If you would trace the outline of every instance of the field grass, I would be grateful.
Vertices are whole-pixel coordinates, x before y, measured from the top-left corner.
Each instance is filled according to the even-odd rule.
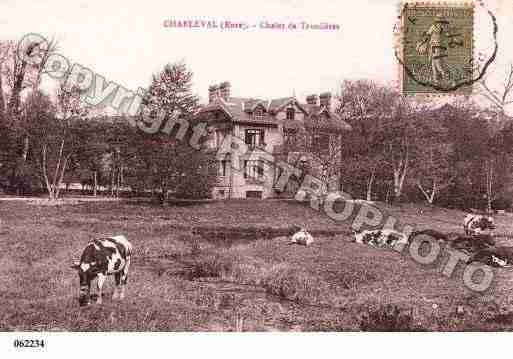
[[[145,203],[115,202],[92,202],[55,206],[36,205],[21,201],[0,202],[0,330],[60,331],[261,331],[438,330],[510,330],[513,326],[513,302],[510,298],[512,274],[509,270],[497,271],[493,286],[482,295],[468,290],[461,281],[461,267],[450,279],[440,274],[440,265],[423,266],[397,252],[373,248],[349,242],[350,222],[337,223],[301,204],[275,201],[246,201],[212,202],[193,205],[160,207]],[[126,234],[135,249],[126,298],[123,302],[111,301],[112,279],[107,280],[103,305],[78,306],[78,276],[69,266],[89,240],[100,234]],[[460,231],[464,212],[427,207],[422,215],[414,205],[392,206],[381,205],[383,209],[397,217],[403,222],[446,231]],[[311,247],[289,246],[286,238],[264,239],[266,231],[286,230],[293,224],[305,225],[311,231],[334,231],[335,236],[318,236]],[[193,228],[252,228],[262,239],[207,238],[194,233]],[[512,217],[497,216],[498,232],[512,233]]]

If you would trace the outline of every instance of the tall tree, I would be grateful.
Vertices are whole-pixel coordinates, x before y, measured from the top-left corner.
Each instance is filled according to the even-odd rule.
[[[159,197],[162,202],[166,202],[170,193],[180,196],[191,197],[204,197],[209,195],[216,176],[213,170],[215,164],[213,155],[191,147],[189,140],[192,135],[192,129],[195,124],[194,116],[198,108],[198,98],[191,90],[193,73],[189,71],[184,63],[167,64],[162,71],[154,76],[143,103],[147,117],[140,118],[141,122],[162,121],[156,133],[147,133],[140,131],[132,137],[134,151],[128,159],[133,175],[131,180],[134,187],[144,187],[149,188]],[[200,141],[206,140],[206,135]]]
[[[354,129],[344,137],[345,144],[343,148],[342,177],[351,178],[360,178],[364,185],[364,192],[367,200],[372,200],[374,189],[378,174],[382,170],[384,148],[381,142],[377,125],[385,118],[390,116],[392,103],[397,95],[390,89],[368,80],[359,80],[353,81],[345,80],[341,86],[341,94],[339,98],[339,107],[337,111]],[[341,178],[342,182],[348,179]]]
[[[13,41],[0,41],[0,128],[6,134],[0,144],[0,152],[4,158],[4,165],[11,174],[10,178],[11,186],[16,187],[16,183],[20,177],[27,167],[27,158],[30,149],[29,130],[26,121],[28,117],[23,112],[22,96],[24,92],[34,92],[39,90],[44,69],[49,56],[58,48],[55,40],[47,41],[35,40],[25,44],[17,43]],[[33,56],[37,56],[37,61],[27,61]],[[24,49],[25,53],[20,53],[19,49]]]

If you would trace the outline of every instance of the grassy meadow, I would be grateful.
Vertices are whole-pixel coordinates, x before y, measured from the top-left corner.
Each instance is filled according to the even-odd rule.
[[[369,330],[510,330],[513,326],[513,300],[510,296],[513,273],[507,269],[497,270],[492,287],[483,294],[472,292],[463,285],[460,267],[450,279],[440,274],[443,258],[428,267],[418,264],[407,256],[393,251],[373,248],[349,242],[350,222],[338,223],[302,204],[276,201],[224,201],[182,205],[159,206],[134,202],[89,202],[46,206],[23,201],[0,201],[0,331],[346,331]],[[124,234],[134,245],[134,253],[128,281],[127,296],[124,301],[112,301],[113,278],[109,278],[104,288],[104,304],[78,307],[78,275],[69,267],[73,260],[78,259],[84,246],[94,237],[107,234]],[[419,227],[460,232],[464,212],[428,207],[421,214],[415,205],[392,206],[381,205],[384,210],[395,215],[404,223],[415,224]],[[286,237],[270,238],[264,234],[274,231],[285,231],[293,224],[304,225],[318,236],[311,247],[289,245]],[[257,239],[201,235],[194,232],[195,227],[222,232],[234,227],[252,229]],[[497,215],[498,232],[509,233],[513,231],[512,216]],[[505,244],[509,241],[505,237],[500,240]]]

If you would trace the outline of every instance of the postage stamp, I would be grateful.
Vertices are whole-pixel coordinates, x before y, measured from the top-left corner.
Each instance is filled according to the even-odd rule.
[[[427,95],[452,94],[468,94],[472,92],[473,60],[474,3],[442,3],[426,2],[420,3],[410,2],[401,4],[401,19],[400,49],[401,55],[398,59],[400,64],[399,73],[399,80],[402,94],[410,95],[423,94]]]

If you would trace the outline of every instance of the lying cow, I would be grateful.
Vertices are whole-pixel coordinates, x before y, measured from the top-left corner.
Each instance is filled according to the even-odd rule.
[[[123,299],[125,295],[125,290],[132,251],[132,247],[129,241],[122,235],[107,237],[96,239],[87,245],[83,251],[79,262],[75,262],[72,267],[78,271],[80,282],[80,289],[79,302],[81,306],[90,304],[90,288],[92,280],[97,279],[97,303],[101,304],[102,300],[102,287],[108,275],[114,275],[116,285],[112,299]]]
[[[388,229],[384,229],[380,230],[353,230],[355,241],[356,243],[365,244],[376,247],[393,247],[398,244],[408,244],[408,237],[400,232]]]
[[[307,246],[313,243],[314,241],[313,236],[304,229],[300,229],[300,230],[293,234],[290,241],[291,244],[298,244]]]
[[[491,235],[483,234],[479,234],[471,236],[458,236],[451,241],[450,242],[450,246],[455,249],[467,252],[467,253],[472,254],[494,247],[496,243],[494,239]]]
[[[489,248],[479,251],[473,255],[471,257],[466,263],[476,262],[480,262],[491,266],[498,267],[505,267],[510,265],[513,261],[513,247],[497,247],[493,248]]]
[[[464,218],[463,225],[464,231],[466,235],[476,235],[480,234],[484,231],[489,230],[494,230],[495,226],[493,218],[491,216],[487,216],[475,214],[469,214]]]

